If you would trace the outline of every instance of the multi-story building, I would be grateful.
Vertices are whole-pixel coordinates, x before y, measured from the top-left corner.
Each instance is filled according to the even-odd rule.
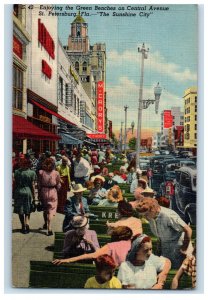
[[[168,145],[171,146],[175,147],[175,131],[179,128],[183,127],[184,123],[184,113],[182,112],[180,107],[173,107],[169,110],[164,110],[161,114],[161,134],[162,132],[161,141],[161,147],[167,147]]]
[[[61,44],[59,40],[58,49],[58,113],[64,118],[59,120],[59,132],[62,137],[61,143],[67,144],[67,139],[69,143],[75,145],[79,144],[83,141],[86,136],[86,133],[90,133],[94,132],[94,120],[92,116],[94,111],[93,110],[93,106],[91,100],[84,89],[79,75],[76,71],[73,65]]]
[[[184,98],[184,147],[187,148],[193,148],[193,149],[197,147],[197,88],[195,87],[191,87],[187,89],[186,89],[184,93],[183,100]]]
[[[88,25],[83,18],[79,13],[71,24],[71,33],[68,39],[68,45],[63,47],[68,55],[81,79],[83,86],[85,90],[92,102],[93,108],[92,112],[92,116],[94,119],[95,126],[95,130],[98,130],[98,125],[99,121],[97,118],[97,109],[98,95],[97,91],[99,82],[103,82],[104,96],[103,114],[105,122],[104,126],[104,131],[107,132],[107,120],[106,97],[106,51],[105,44],[96,44],[90,47],[90,43],[88,33]]]
[[[155,149],[160,148],[160,145],[161,141],[160,141],[162,134],[161,132],[156,132],[158,133],[153,134],[153,138],[152,147]]]
[[[28,60],[27,56],[28,52],[28,46],[31,41],[31,36],[26,29],[26,11],[25,6],[16,4],[13,7],[13,151],[17,153],[21,152],[26,154],[27,146],[27,142],[28,132],[26,132],[25,127],[27,123],[26,117],[27,115],[27,103],[26,84],[27,76],[26,74],[28,66]]]
[[[28,104],[27,119],[41,130],[45,130],[47,133],[44,137],[38,138],[39,134],[37,131],[37,139],[28,139],[28,148],[32,148],[36,152],[43,152],[47,150],[55,151],[57,147],[57,143],[60,138],[57,134],[58,132],[58,119],[62,117],[58,115],[57,96],[57,77],[58,55],[58,18],[55,16],[39,16],[39,5],[32,5],[32,10],[30,6],[27,6],[27,16],[26,27],[31,36],[32,40],[28,48],[28,61],[27,84],[27,100]]]

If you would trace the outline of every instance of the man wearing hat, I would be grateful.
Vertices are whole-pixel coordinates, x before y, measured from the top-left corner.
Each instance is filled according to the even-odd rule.
[[[34,153],[35,155],[35,153],[31,151],[32,152],[28,152],[31,165],[31,168],[29,168],[35,171],[36,171],[37,166],[38,162],[37,158],[36,160]]]
[[[81,254],[86,253],[94,252],[99,248],[100,248],[96,232],[93,230],[88,229],[89,227],[88,218],[84,216],[79,215],[75,215],[72,219],[70,223],[71,229],[66,232],[65,235],[64,241],[63,252],[65,258],[77,256]]]
[[[71,192],[73,193],[73,196],[68,198],[66,202],[66,204],[64,208],[65,218],[63,222],[63,230],[64,232],[68,230],[69,230],[70,226],[70,224],[69,224],[73,217],[78,215],[89,216],[90,212],[89,207],[87,201],[87,199],[83,197],[83,191],[87,190],[80,184],[76,184],[71,188]]]

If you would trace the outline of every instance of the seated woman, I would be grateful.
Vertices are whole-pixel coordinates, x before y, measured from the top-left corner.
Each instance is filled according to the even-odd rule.
[[[131,205],[128,202],[124,201],[120,201],[118,204],[118,212],[117,210],[119,220],[117,222],[111,223],[107,221],[106,225],[107,225],[108,228],[107,233],[110,234],[113,232],[114,228],[118,227],[119,226],[125,226],[129,227],[132,231],[133,233],[133,237],[139,234],[142,234],[143,232],[141,220],[137,218],[133,217],[133,209]]]
[[[70,223],[71,223],[71,228],[73,228],[65,233],[65,234],[63,250],[63,254],[65,258],[74,257],[74,256],[78,256],[85,253],[90,253],[94,252],[98,249],[100,248],[98,241],[96,232],[93,230],[89,230],[88,218],[84,216],[80,216],[76,215],[78,216],[74,216]]]
[[[99,206],[108,206],[117,207],[119,202],[119,201],[123,200],[123,196],[120,187],[117,185],[115,185],[107,191],[107,199],[101,200],[98,205]]]
[[[97,176],[93,176],[91,179],[94,184],[94,188],[91,189],[89,194],[88,197],[88,198],[92,204],[93,205],[98,205],[101,200],[106,199],[106,189],[103,188],[103,184],[105,181],[104,177],[103,177],[99,175]]]
[[[169,271],[171,267],[171,263],[169,259],[152,254],[152,243],[151,238],[144,234],[143,234],[133,240],[131,249],[126,257],[126,261],[121,264],[118,273],[117,277],[121,281],[123,289],[162,289],[166,280]]]
[[[111,242],[98,249],[93,253],[85,254],[75,257],[64,259],[56,259],[51,262],[54,264],[59,265],[63,263],[69,263],[76,262],[82,260],[97,259],[99,256],[107,254],[113,257],[114,260],[117,268],[120,264],[126,260],[126,257],[131,247],[132,230],[129,228],[125,226],[119,226],[114,229],[111,235]]]
[[[96,270],[96,275],[88,279],[86,283],[85,284],[84,288],[92,288],[101,289],[105,288],[112,289],[118,288],[116,289],[122,288],[120,281],[114,276],[113,276],[116,266],[116,265],[112,257],[106,254],[101,256],[100,256],[95,260]]]
[[[121,175],[119,171],[117,170],[116,170],[112,173],[114,173],[114,177],[112,179],[118,183],[125,183],[125,180],[119,175]]]
[[[126,183],[127,178],[126,171],[127,173],[126,168],[125,166],[121,166],[119,170],[120,170],[120,176]]]

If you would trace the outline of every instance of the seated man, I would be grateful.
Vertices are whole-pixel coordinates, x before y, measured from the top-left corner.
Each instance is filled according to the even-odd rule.
[[[75,195],[68,199],[64,208],[65,218],[63,222],[63,230],[64,232],[70,229],[70,222],[74,216],[79,215],[89,216],[90,214],[89,205],[88,207],[87,199],[83,197],[83,191],[87,190],[80,184],[76,184],[72,187],[71,191]]]

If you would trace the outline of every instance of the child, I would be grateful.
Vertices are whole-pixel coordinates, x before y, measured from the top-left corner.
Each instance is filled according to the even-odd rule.
[[[116,289],[122,288],[120,281],[114,276],[113,275],[116,265],[112,257],[106,254],[101,256],[100,256],[95,260],[96,270],[96,274],[95,276],[88,279],[85,284],[84,288],[97,288],[95,289],[104,288],[108,289],[113,288],[118,288]]]

